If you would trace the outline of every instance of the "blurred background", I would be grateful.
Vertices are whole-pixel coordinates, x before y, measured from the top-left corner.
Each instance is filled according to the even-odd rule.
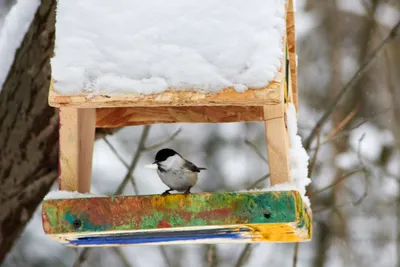
[[[155,246],[85,249],[66,248],[46,236],[42,229],[40,206],[2,265],[6,267],[23,266],[31,267],[64,266],[100,267],[104,266],[127,267],[162,266],[168,267],[199,266],[231,267],[294,266],[336,267],[341,266],[400,266],[400,58],[400,37],[394,35],[369,66],[364,68],[371,52],[379,46],[400,19],[400,0],[296,0],[296,23],[298,66],[299,106],[299,132],[305,141],[318,120],[327,110],[328,105],[358,70],[362,69],[357,81],[333,110],[327,122],[317,132],[313,142],[306,145],[310,158],[310,176],[313,182],[308,188],[313,214],[313,242],[296,244],[216,245]],[[201,166],[206,166],[208,170],[200,175],[199,183],[193,188],[193,192],[204,191],[208,192],[241,190],[252,187],[258,181],[257,187],[268,187],[268,179],[263,178],[268,171],[264,124],[258,123],[184,124],[126,127],[114,134],[99,139],[95,144],[92,193],[114,194],[123,181],[134,158],[138,158],[138,162],[133,171],[134,182],[125,183],[124,194],[151,194],[160,193],[167,189],[162,183],[154,170],[143,168],[145,164],[151,163],[158,149],[166,146],[178,151],[186,158]],[[0,30],[6,15],[16,0],[0,0]],[[140,142],[145,146],[138,149]]]

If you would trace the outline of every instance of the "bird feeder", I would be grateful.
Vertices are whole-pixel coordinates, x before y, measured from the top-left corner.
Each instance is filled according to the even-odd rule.
[[[235,242],[296,242],[309,241],[311,237],[311,210],[304,202],[299,192],[295,190],[287,191],[259,191],[241,192],[174,194],[165,196],[157,195],[121,196],[95,196],[63,199],[45,199],[43,203],[43,226],[45,233],[62,243],[71,246],[114,246],[136,244],[161,244]],[[193,90],[166,90],[162,92],[150,94],[95,94],[81,92],[67,95],[59,93],[54,89],[58,81],[53,76],[49,92],[49,104],[59,110],[60,125],[59,130],[59,189],[67,191],[90,192],[93,147],[96,127],[105,128],[163,123],[214,123],[260,121],[264,121],[267,146],[271,185],[291,183],[290,175],[288,130],[285,121],[285,114],[289,103],[293,103],[297,110],[296,55],[293,0],[286,0],[285,5],[286,30],[281,40],[282,54],[279,70],[266,87],[239,92],[231,87],[215,92],[204,92]]]

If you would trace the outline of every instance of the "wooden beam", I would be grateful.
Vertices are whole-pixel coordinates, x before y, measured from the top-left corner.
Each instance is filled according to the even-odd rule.
[[[281,83],[279,91],[279,105],[264,105],[264,111],[267,149],[268,155],[268,160],[270,175],[270,182],[271,186],[284,183],[291,183],[290,170],[289,143],[288,134],[285,119],[285,112],[284,97],[285,83]],[[283,42],[286,46],[286,36]]]
[[[264,112],[266,116],[265,120],[266,138],[270,176],[270,182],[271,186],[278,184],[287,183],[291,183],[290,170],[289,145],[288,134],[285,121],[283,108],[280,104],[272,107],[270,106],[264,106],[265,111]]]
[[[59,174],[59,186],[60,190],[76,191],[84,193],[86,192],[90,192],[92,169],[92,162],[94,142],[96,117],[96,109],[60,108],[59,113],[60,119],[59,140],[60,151]]]
[[[284,64],[282,64],[283,68],[278,73],[273,81],[266,88],[256,89],[250,89],[245,92],[238,93],[232,88],[228,88],[218,93],[203,93],[199,91],[180,91],[168,90],[164,92],[155,94],[140,94],[118,95],[99,95],[91,96],[88,94],[66,95],[61,95],[56,92],[53,87],[54,80],[52,81],[49,94],[49,102],[50,106],[57,107],[95,108],[108,107],[151,107],[166,106],[170,107],[177,106],[225,106],[229,105],[238,106],[250,106],[273,105],[279,103],[278,91],[284,78]]]
[[[288,46],[289,57],[290,65],[290,74],[292,94],[292,99],[297,111],[298,109],[298,96],[297,79],[297,75],[296,52],[296,44],[295,27],[294,0],[287,0],[286,26],[286,30]]]
[[[207,243],[218,242],[297,242],[311,240],[311,210],[303,204],[300,194],[296,191],[267,191],[269,192],[219,193],[198,193],[186,195],[178,194],[163,196],[159,195],[96,197],[90,198],[47,200],[43,201],[43,225],[45,233],[62,243],[72,246],[114,246],[136,244]]]
[[[116,108],[99,108],[96,112],[96,126],[104,128],[107,127],[120,127],[130,125],[134,125],[162,123],[212,123],[229,122],[252,121],[264,121],[264,110],[262,106],[254,107],[246,107],[235,106],[217,107],[213,106],[207,107],[195,107],[189,106],[187,107],[154,107]]]

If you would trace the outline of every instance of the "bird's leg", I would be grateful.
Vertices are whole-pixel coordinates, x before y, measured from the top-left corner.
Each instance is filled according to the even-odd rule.
[[[165,196],[167,195],[171,193],[168,193],[174,189],[169,189],[167,190],[160,195]]]
[[[185,190],[184,194],[187,195],[191,193],[190,191],[191,187],[188,187],[186,191]]]

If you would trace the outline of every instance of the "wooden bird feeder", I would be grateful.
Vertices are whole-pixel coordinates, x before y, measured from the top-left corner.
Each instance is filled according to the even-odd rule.
[[[158,195],[93,197],[69,199],[48,199],[43,201],[43,227],[46,234],[69,246],[113,246],[133,244],[157,244],[231,242],[294,242],[309,241],[311,237],[311,209],[304,204],[298,191],[255,191],[254,192],[210,193],[175,194],[164,196]],[[59,190],[90,192],[95,127],[115,127],[162,123],[209,123],[259,121],[265,122],[271,185],[290,183],[289,152],[288,132],[285,122],[285,113],[288,102],[292,102],[297,107],[296,62],[294,16],[292,0],[288,0],[286,6],[286,34],[282,40],[285,57],[282,58],[282,66],[275,78],[268,86],[262,89],[250,89],[242,93],[237,92],[232,88],[227,88],[218,93],[204,93],[192,91],[168,91],[150,95],[119,95],[115,96],[99,95],[89,98],[87,94],[71,95],[61,95],[56,92],[51,84],[48,104],[59,109],[60,124],[59,133],[60,152],[59,165]]]

